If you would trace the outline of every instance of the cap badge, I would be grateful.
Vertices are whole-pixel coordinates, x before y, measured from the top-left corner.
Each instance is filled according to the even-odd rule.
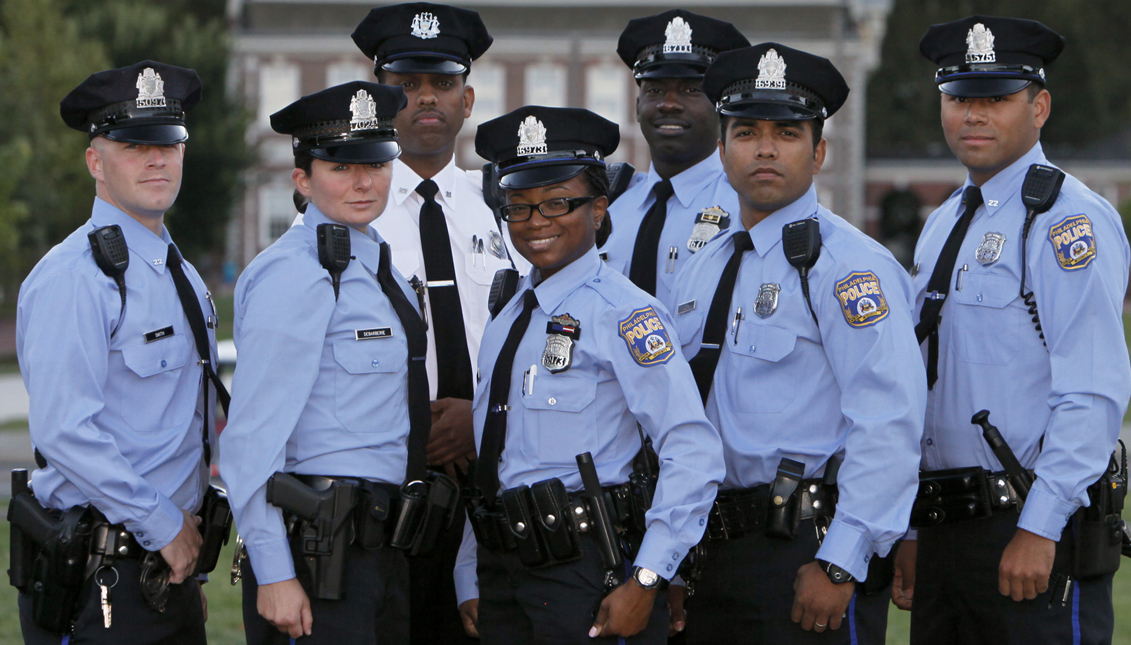
[[[991,31],[981,23],[977,23],[968,33],[966,40],[968,50],[965,57],[966,63],[991,63],[996,62],[996,55],[994,51],[994,37]]]
[[[138,96],[135,101],[136,108],[161,108],[166,107],[166,100],[163,94],[164,83],[159,74],[152,68],[146,68],[139,76],[135,86],[138,90]]]
[[[423,39],[429,39],[436,38],[440,33],[438,20],[431,12],[425,12],[416,15],[413,19],[411,35]]]
[[[353,116],[350,122],[350,131],[368,130],[377,129],[379,125],[376,115],[376,103],[366,91],[362,89],[350,100],[350,110]]]
[[[672,53],[692,53],[692,49],[691,40],[692,30],[689,24],[681,17],[676,16],[667,26],[665,32],[666,40],[661,51],[665,54]]]
[[[538,154],[547,154],[548,150],[546,143],[546,128],[535,116],[529,115],[520,126],[518,133],[520,140],[516,151],[519,156],[524,156]]]
[[[755,89],[786,90],[785,76],[786,64],[774,49],[769,49],[760,59],[758,64],[759,76],[755,82]]]

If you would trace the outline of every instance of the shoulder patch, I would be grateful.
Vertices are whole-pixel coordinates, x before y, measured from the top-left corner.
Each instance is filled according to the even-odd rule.
[[[1050,227],[1048,236],[1057,261],[1061,268],[1068,271],[1081,269],[1089,265],[1092,260],[1097,254],[1096,242],[1090,220],[1085,214],[1081,213],[1067,217]]]
[[[853,272],[835,284],[835,293],[847,323],[853,327],[866,327],[872,325],[885,318],[889,312],[889,308],[880,286],[879,278],[872,272]]]
[[[634,310],[628,317],[619,322],[619,333],[626,343],[633,360],[642,366],[646,367],[666,363],[674,353],[674,346],[658,315],[652,307]]]

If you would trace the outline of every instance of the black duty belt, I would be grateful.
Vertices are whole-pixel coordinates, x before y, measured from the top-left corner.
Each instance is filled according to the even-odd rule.
[[[720,491],[710,511],[705,538],[712,541],[736,539],[751,533],[763,533],[767,527],[771,502],[771,485],[764,484],[752,488]],[[831,517],[835,510],[836,489],[819,479],[803,480],[798,489],[800,494],[799,521],[821,517]]]
[[[910,523],[912,528],[922,528],[957,522],[988,518],[997,513],[1019,511],[1023,503],[1004,472],[994,472],[978,467],[964,468],[921,472],[919,487],[912,511]]]

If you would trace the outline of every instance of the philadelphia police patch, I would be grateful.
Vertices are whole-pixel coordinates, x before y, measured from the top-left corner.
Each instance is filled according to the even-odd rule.
[[[626,319],[619,322],[619,333],[626,343],[633,359],[640,365],[645,367],[666,363],[674,353],[674,347],[659,317],[651,306],[633,311]]]
[[[1091,223],[1087,216],[1081,213],[1067,217],[1049,228],[1049,239],[1058,262],[1062,269],[1071,271],[1081,269],[1087,266],[1097,254],[1096,243]]]
[[[879,278],[873,272],[853,272],[835,284],[835,294],[848,324],[853,327],[866,327],[872,325],[885,318],[889,312],[889,307],[881,290]]]

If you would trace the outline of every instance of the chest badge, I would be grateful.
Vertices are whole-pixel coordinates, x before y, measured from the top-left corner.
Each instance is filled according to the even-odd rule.
[[[693,254],[700,249],[721,230],[729,228],[730,219],[729,214],[719,206],[715,206],[703,210],[696,217],[693,229],[687,243],[688,250]]]
[[[580,337],[580,322],[567,314],[560,316],[553,316],[547,326],[547,341],[542,357],[542,363],[552,374],[567,370],[571,366],[574,344]]]
[[[489,234],[489,252],[498,259],[506,259],[506,253],[502,237],[497,230],[491,230]]]
[[[1006,238],[1005,234],[993,232],[985,233],[981,242],[975,253],[975,257],[981,264],[986,265],[992,264],[998,260],[1001,254]]]
[[[774,313],[776,309],[778,301],[778,296],[780,292],[780,285],[775,283],[764,283],[760,287],[758,296],[755,305],[755,313],[761,318],[765,319]]]

